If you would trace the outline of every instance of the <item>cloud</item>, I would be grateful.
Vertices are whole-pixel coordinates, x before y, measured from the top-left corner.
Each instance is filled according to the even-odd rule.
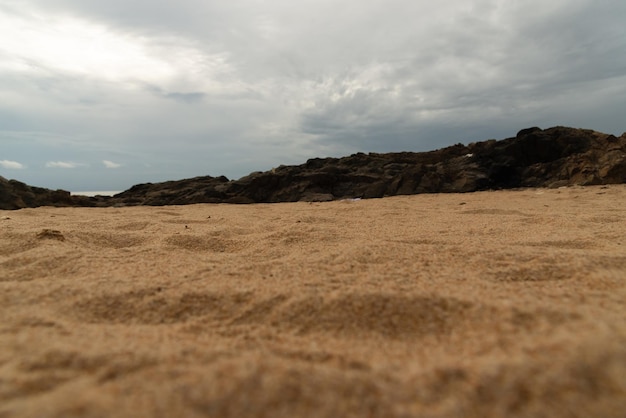
[[[105,167],[111,169],[115,169],[121,167],[121,164],[116,163],[108,160],[104,160],[102,161]]]
[[[170,77],[175,69],[175,65],[149,51],[149,47],[142,42],[141,38],[111,30],[107,25],[73,16],[60,14],[48,15],[27,7],[23,7],[16,10],[13,15],[0,12],[0,23],[8,32],[20,33],[19,37],[0,39],[0,55],[3,59],[0,69],[9,70],[42,76],[49,70],[59,71],[77,76],[95,77],[113,82],[135,77],[161,79]],[[150,68],[151,72],[145,72],[145,68]]]
[[[70,161],[97,161],[78,177],[70,170],[48,170],[31,162],[23,175],[39,170],[37,184],[59,179],[53,187],[76,187],[61,182],[96,182],[119,181],[103,189],[121,189],[137,183],[210,174],[234,178],[282,164],[298,164],[312,157],[339,156],[357,152],[425,151],[456,143],[511,136],[524,127],[566,125],[588,128],[618,135],[626,130],[626,27],[623,23],[626,2],[613,0],[569,0],[509,2],[498,0],[444,0],[428,3],[405,0],[323,0],[275,1],[241,0],[234,2],[183,0],[176,2],[133,1],[41,0],[0,1],[0,27],[21,36],[0,38],[0,138],[3,154],[22,161],[51,161],[47,167],[78,167]],[[107,170],[118,161],[134,161],[122,170]]]
[[[24,165],[20,163],[15,161],[5,160],[0,160],[0,166],[6,169],[24,169],[25,167]]]
[[[48,168],[56,168],[71,169],[83,166],[86,164],[72,162],[58,161],[54,162],[48,162],[44,165]]]

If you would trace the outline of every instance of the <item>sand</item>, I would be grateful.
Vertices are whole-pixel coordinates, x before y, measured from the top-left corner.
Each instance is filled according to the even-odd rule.
[[[390,197],[382,199],[312,203],[99,208],[42,208],[0,212],[0,417],[591,417],[625,417],[626,409],[626,185]]]

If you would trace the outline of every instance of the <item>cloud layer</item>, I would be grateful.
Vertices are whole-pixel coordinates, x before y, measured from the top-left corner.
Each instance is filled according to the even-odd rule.
[[[571,125],[620,134],[626,129],[626,36],[622,16],[626,15],[626,3],[615,0],[572,0],[509,2],[498,0],[447,0],[431,3],[404,0],[332,1],[241,0],[230,2],[183,0],[178,2],[59,0],[0,1],[0,29],[11,36],[0,36],[0,135],[4,159],[21,161],[29,168],[20,172],[32,184],[69,188],[123,189],[142,181],[157,181],[209,174],[235,177],[281,164],[300,163],[315,156],[339,156],[358,151],[424,151],[453,143],[511,136],[527,126]],[[47,162],[74,161],[83,183],[44,171]]]

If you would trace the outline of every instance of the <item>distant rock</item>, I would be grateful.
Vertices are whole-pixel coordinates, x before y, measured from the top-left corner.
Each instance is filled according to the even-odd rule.
[[[169,182],[140,184],[116,196],[91,198],[71,196],[66,192],[31,187],[13,180],[0,179],[0,208],[7,209],[43,205],[66,206],[159,205],[203,203],[238,203],[320,201],[351,198],[377,198],[387,196],[426,193],[446,193],[529,187],[557,187],[571,185],[591,185],[617,183],[626,183],[626,132],[620,138],[591,130],[557,127],[544,130],[534,127],[522,130],[514,138],[478,142],[467,145],[458,144],[431,152],[369,153],[359,153],[341,158],[315,158],[296,166],[280,166],[267,172],[256,172],[237,180],[207,176]]]
[[[29,207],[48,206],[95,206],[95,202],[86,197],[80,196],[71,196],[70,192],[62,190],[52,190],[38,187],[30,186],[16,180],[8,180],[0,176],[0,209],[5,210],[11,210]]]

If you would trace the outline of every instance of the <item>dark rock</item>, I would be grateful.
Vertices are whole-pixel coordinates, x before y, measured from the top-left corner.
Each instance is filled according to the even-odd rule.
[[[281,166],[266,172],[255,172],[233,182],[224,177],[207,176],[169,182],[139,184],[113,197],[88,198],[79,196],[71,196],[66,191],[54,191],[29,186],[14,180],[0,179],[0,209],[9,209],[46,205],[64,206],[159,205],[202,203],[245,203],[268,202],[322,201],[351,198],[373,198],[421,193],[458,192],[525,187],[557,187],[571,185],[589,185],[615,183],[626,183],[626,133],[619,137],[588,130],[558,127],[544,130],[534,127],[519,131],[515,137],[502,140],[488,140],[467,145],[459,144],[429,152],[418,153],[406,152],[381,154],[375,153],[359,153],[341,158],[314,158],[299,166]]]
[[[586,130],[557,127],[549,129],[531,128],[519,131],[516,137],[499,141],[491,140],[466,145],[460,144],[426,153],[358,153],[342,158],[314,158],[299,166],[282,166],[267,172],[256,172],[237,180],[214,187],[213,191],[204,193],[214,201],[218,197],[229,203],[304,201],[315,201],[361,197],[372,198],[402,194],[449,192],[469,192],[478,190],[523,187],[548,187],[554,184],[595,184],[626,181],[625,139]],[[184,184],[179,182],[178,189]]]
[[[533,133],[542,131],[541,128],[537,127],[532,127],[530,128],[526,128],[519,131],[516,136],[518,139],[525,136],[533,134]]]
[[[83,196],[71,196],[70,192],[62,190],[52,190],[38,187],[30,186],[16,180],[8,180],[0,176],[0,209],[5,210],[11,210],[29,207],[48,206],[96,206],[97,202],[90,198]]]

